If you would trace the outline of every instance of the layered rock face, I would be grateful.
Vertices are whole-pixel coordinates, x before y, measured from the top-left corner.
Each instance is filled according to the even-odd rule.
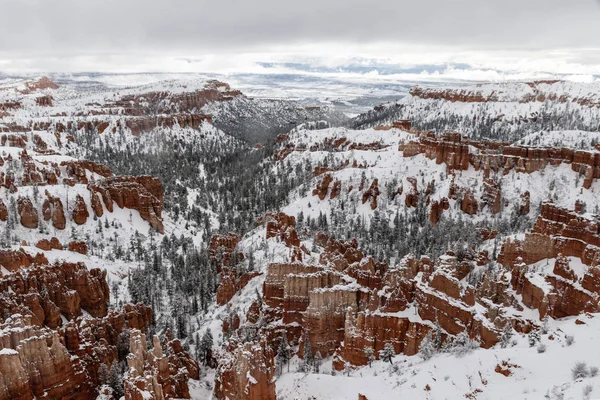
[[[106,272],[99,269],[93,269],[88,271],[84,264],[62,263],[53,265],[37,265],[27,269],[20,269],[0,280],[0,291],[5,292],[11,291],[17,296],[26,296],[30,293],[44,294],[41,310],[50,310],[51,312],[48,318],[52,318],[56,306],[69,320],[81,314],[82,309],[96,317],[104,316],[108,312],[109,290],[106,280]],[[47,318],[43,311],[35,317],[41,326]]]
[[[87,379],[87,374],[79,358],[72,359],[69,353],[61,341],[57,332],[35,326],[30,319],[17,314],[13,317],[4,321],[0,338],[0,398],[5,399],[31,400],[40,397],[68,399],[89,399],[94,397],[94,390],[91,384]]]
[[[596,251],[600,246],[600,231],[597,220],[584,218],[575,212],[544,204],[535,226],[522,243],[507,239],[502,247],[498,264],[490,263],[487,253],[468,253],[465,260],[449,253],[434,261],[426,257],[418,259],[408,257],[394,268],[365,256],[358,249],[356,241],[338,241],[321,232],[313,238],[319,254],[319,264],[314,264],[291,260],[269,264],[263,286],[262,303],[254,302],[244,318],[236,314],[234,323],[228,324],[227,331],[235,339],[235,332],[255,332],[250,336],[258,339],[243,346],[230,341],[234,353],[262,351],[266,354],[275,352],[282,335],[299,350],[298,356],[303,357],[304,341],[310,341],[312,352],[333,357],[333,367],[339,370],[369,363],[364,347],[373,347],[376,358],[387,343],[392,344],[396,353],[417,354],[422,340],[430,333],[438,335],[442,344],[463,332],[486,349],[498,343],[502,329],[509,323],[517,332],[527,333],[539,327],[541,321],[528,319],[522,311],[527,308],[540,310],[540,320],[547,315],[556,318],[596,311],[600,293],[600,260]],[[270,381],[240,379],[239,368],[234,367],[241,354],[222,363],[217,378],[217,397],[224,398],[242,392],[247,399],[252,387],[262,389],[269,386]],[[280,235],[289,219],[281,216],[276,224],[266,231],[267,236],[286,243]],[[571,266],[571,256],[580,259],[588,268],[581,273]],[[494,184],[489,182],[491,195],[486,199],[486,207],[495,207]],[[531,266],[536,261],[555,258],[548,269]],[[516,310],[512,315],[501,312],[505,308]],[[250,369],[250,376],[265,376]]]
[[[487,179],[491,171],[507,174],[512,170],[522,173],[530,173],[542,170],[550,165],[569,164],[574,173],[583,175],[582,187],[589,189],[593,180],[600,178],[600,152],[567,149],[547,148],[535,148],[512,145],[508,143],[469,140],[456,133],[447,133],[437,136],[429,132],[417,133],[416,141],[410,141],[399,146],[399,150],[403,152],[404,157],[412,157],[418,154],[422,154],[431,159],[435,159],[437,164],[445,163],[450,171],[459,170],[468,170],[471,165],[476,171],[482,170]],[[470,147],[476,148],[478,152],[473,152]]]
[[[138,211],[142,219],[146,221],[156,230],[161,233],[164,233],[164,228],[162,220],[163,198],[162,184],[159,179],[148,176],[140,176],[136,177],[126,176],[121,177],[111,177],[99,182],[88,185],[88,189],[93,193],[98,193],[103,200],[106,207],[109,212],[113,212],[113,200],[121,208],[126,208]]]
[[[585,312],[597,312],[600,293],[598,283],[598,266],[600,262],[600,226],[598,220],[583,218],[573,211],[557,207],[550,203],[545,203],[531,233],[526,234],[524,240],[506,240],[497,261],[512,270],[511,286],[523,297],[523,302],[526,306],[539,309],[541,316],[549,315],[556,318],[575,315]],[[544,285],[540,285],[537,275],[529,265],[537,263],[545,259],[555,259],[554,268],[543,276]],[[574,257],[588,267],[582,276],[577,276],[571,268],[567,257]]]
[[[225,356],[220,360],[216,378],[214,394],[218,399],[263,400],[276,400],[274,379],[275,375],[274,354],[269,344],[264,342],[250,342],[245,344],[230,342]]]
[[[16,210],[10,211],[3,201],[0,213],[0,218],[6,220],[10,212],[17,212],[20,224],[29,229],[37,229],[40,220],[49,221],[55,229],[64,230],[67,224],[65,209],[69,201],[72,202],[70,219],[78,225],[85,224],[90,214],[88,206],[89,203],[96,216],[102,216],[104,211],[101,201],[109,212],[113,212],[113,201],[120,207],[138,211],[141,217],[160,233],[164,232],[162,219],[163,201],[162,183],[158,179],[148,176],[129,176],[115,177],[106,166],[85,160],[62,161],[59,163],[41,158],[37,155],[32,157],[25,150],[20,154],[18,162],[23,166],[18,175],[6,169],[17,162],[9,155],[4,158],[0,157],[0,184],[16,195]],[[44,192],[46,198],[42,201],[41,208],[37,199],[19,195],[19,189],[26,186],[42,186],[46,188]],[[89,197],[81,195],[83,187],[75,185],[87,185]],[[70,188],[75,186],[72,190],[70,195]]]
[[[454,88],[429,88],[418,86],[411,88],[410,95],[419,99],[440,100],[449,102],[470,103],[504,102],[527,103],[542,103],[546,101],[551,101],[557,103],[567,103],[572,102],[584,107],[600,107],[600,101],[595,93],[591,91],[586,95],[582,89],[571,92],[560,86],[565,86],[566,82],[558,80],[538,80],[530,82],[517,82],[504,85],[494,84],[479,84],[466,89]]]
[[[132,400],[142,400],[150,398],[158,400],[173,398],[190,398],[188,383],[189,378],[199,379],[199,365],[183,349],[179,340],[170,340],[164,344],[169,350],[168,355],[164,353],[162,344],[157,336],[153,336],[153,348],[149,351],[145,335],[136,329],[130,333],[130,353],[127,357],[128,370],[129,374],[124,383],[125,397]]]
[[[127,304],[119,311],[108,311],[109,291],[105,270],[95,269],[88,270],[84,264],[60,262],[50,265],[42,254],[31,255],[23,250],[0,252],[0,262],[10,273],[0,277],[0,373],[0,399],[32,399],[37,398],[94,399],[100,383],[99,371],[103,363],[108,368],[115,362],[124,361],[123,340],[134,342],[141,332],[146,332],[152,322],[152,311],[148,306]],[[168,354],[152,363],[144,363],[139,371],[145,376],[155,374],[158,391],[164,395],[156,398],[189,398],[188,378],[199,378],[198,364],[183,349],[180,342],[168,340]],[[58,240],[54,239],[44,244],[38,243],[39,247],[62,248]],[[136,388],[136,375],[132,374],[124,388]],[[143,398],[134,390],[131,398]],[[132,344],[131,351],[139,351],[138,347]],[[83,311],[90,315],[83,318]],[[140,357],[137,352],[131,358]]]

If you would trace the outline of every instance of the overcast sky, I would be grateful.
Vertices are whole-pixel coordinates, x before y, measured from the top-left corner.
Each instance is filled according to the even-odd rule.
[[[0,71],[15,73],[19,71],[171,71],[254,72],[257,61],[304,62],[330,66],[343,65],[353,59],[374,60],[405,65],[464,63],[483,69],[490,68],[515,73],[532,71],[580,75],[600,75],[600,3],[596,0],[375,0],[307,0],[299,1],[271,0],[174,0],[166,1],[144,0],[0,0]]]

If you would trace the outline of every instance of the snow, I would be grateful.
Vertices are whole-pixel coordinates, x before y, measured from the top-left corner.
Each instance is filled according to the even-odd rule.
[[[5,348],[0,350],[0,356],[3,356],[18,355],[18,352],[15,350],[9,348]]]
[[[515,399],[544,399],[547,392],[554,390],[563,393],[566,399],[581,399],[583,388],[587,385],[593,385],[592,397],[600,391],[600,377],[590,377],[573,381],[570,370],[577,361],[587,362],[589,366],[598,366],[600,350],[596,343],[600,336],[600,319],[595,315],[583,318],[586,325],[574,324],[575,317],[558,321],[550,320],[550,333],[542,336],[541,342],[547,346],[546,352],[538,353],[536,347],[529,347],[526,335],[515,335],[516,345],[504,349],[499,346],[489,349],[478,349],[462,357],[450,354],[441,353],[426,361],[419,356],[396,355],[393,359],[393,365],[382,361],[375,361],[371,368],[367,366],[355,369],[346,377],[341,371],[331,375],[330,359],[325,361],[321,374],[285,373],[276,381],[278,399],[287,400],[314,398],[331,400],[356,399],[359,393],[364,395],[370,400],[382,400],[403,398],[452,400],[469,398],[492,400]],[[494,371],[503,361],[518,366],[511,368],[512,374],[507,377]],[[575,342],[568,347],[564,339],[568,335],[575,336]],[[475,397],[465,397],[473,392]]]

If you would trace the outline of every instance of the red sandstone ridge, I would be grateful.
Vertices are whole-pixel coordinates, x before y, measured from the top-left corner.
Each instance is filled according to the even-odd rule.
[[[574,212],[546,203],[542,205],[541,213],[530,233],[526,234],[523,241],[506,240],[497,261],[512,270],[511,285],[516,292],[522,295],[524,304],[529,307],[538,309],[541,316],[549,315],[556,318],[567,316],[578,315],[583,312],[597,312],[599,295],[598,274],[596,266],[600,261],[600,233],[599,222],[582,218]],[[531,278],[527,265],[549,258],[557,258],[551,274],[547,274],[544,279],[551,289],[544,289]],[[576,257],[589,267],[581,280],[576,277],[566,257]]]
[[[327,196],[328,190],[330,184],[333,180],[332,176],[330,174],[326,174],[323,178],[317,185],[317,187],[313,190],[312,194],[318,196],[320,200],[324,200]]]
[[[20,217],[20,222],[24,227],[32,229],[36,229],[38,226],[39,219],[37,211],[34,207],[30,199],[25,197],[19,197],[17,204],[17,210]]]
[[[380,192],[378,186],[378,180],[376,177],[372,182],[370,186],[363,194],[362,198],[362,202],[363,204],[369,200],[370,200],[370,206],[373,211],[377,208],[377,198]]]
[[[42,214],[45,221],[52,220],[53,227],[60,230],[65,229],[66,222],[64,212],[62,201],[58,197],[54,197],[50,195],[48,191],[45,192],[47,199],[43,202],[42,210]]]
[[[496,90],[496,88],[489,85],[479,84],[465,89],[461,88],[426,88],[418,86],[411,88],[410,93],[412,96],[423,99],[448,101],[449,102],[477,103],[494,102],[516,102],[520,103],[543,102],[547,100],[559,103],[573,102],[585,107],[600,107],[600,103],[595,95],[587,96],[572,95],[567,92],[562,94],[558,94],[552,89],[552,85],[561,84],[563,81],[555,80],[540,80],[536,81],[515,84],[523,86],[524,91],[516,90],[516,93],[523,93],[516,95]]]
[[[225,356],[220,360],[215,381],[215,396],[220,399],[259,400],[276,400],[275,385],[275,375],[274,354],[268,343],[264,342],[255,343],[251,342],[246,344],[230,343]]]
[[[75,204],[73,208],[73,221],[80,225],[85,224],[89,216],[89,212],[88,212],[86,203],[81,195],[77,195],[76,198]]]
[[[126,176],[121,177],[111,177],[88,185],[88,189],[93,193],[97,193],[101,196],[108,211],[112,213],[114,200],[120,208],[126,208],[136,210],[140,213],[141,218],[147,221],[156,230],[161,233],[165,233],[162,220],[163,198],[162,183],[156,178],[148,176],[140,176],[136,177]]]
[[[195,110],[199,110],[210,102],[215,102],[230,101],[237,97],[242,95],[241,91],[233,90],[228,84],[214,80],[209,80],[206,84],[204,88],[191,92],[176,93],[168,92],[151,92],[138,95],[130,95],[122,97],[111,106],[116,107],[123,107],[126,115],[138,116],[146,114],[146,110],[149,106],[156,114],[170,114],[177,109],[180,112],[190,112]]]
[[[127,360],[131,368],[124,383],[127,398],[144,399],[144,389],[159,398],[189,398],[188,378],[199,379],[199,366],[184,349],[178,340],[169,340],[163,344],[155,342],[152,352],[140,341],[140,331],[148,331],[152,318],[152,309],[143,305],[125,305],[122,310],[108,313],[109,291],[105,272],[98,269],[88,270],[84,264],[61,263],[50,265],[38,256],[32,257],[22,251],[4,254],[0,259],[3,265],[13,271],[11,275],[0,278],[0,313],[0,352],[0,398],[21,399],[46,398],[85,400],[96,397],[96,390],[101,383],[99,373],[102,364],[108,367],[115,362],[125,362],[125,355],[118,351],[118,343],[129,337],[131,353]],[[59,242],[54,238],[47,243],[53,248],[58,248]],[[78,319],[84,309],[90,316]],[[167,355],[163,355],[163,348],[167,349]],[[64,324],[63,317],[69,321]]]
[[[232,233],[228,233],[227,235],[217,234],[212,236],[209,243],[208,251],[211,262],[217,266],[217,271],[220,272],[222,267],[227,266],[232,266],[235,262],[243,260],[243,253],[235,251],[238,244],[241,239],[239,235]]]
[[[47,89],[58,89],[59,86],[57,85],[51,80],[47,77],[43,76],[34,80],[26,81],[25,84],[25,89],[20,90],[21,94],[28,94],[32,93],[36,91]]]
[[[300,246],[300,241],[297,233],[295,229],[296,222],[295,217],[287,215],[283,213],[279,213],[275,214],[267,214],[262,220],[262,222],[267,222],[266,231],[266,238],[268,239],[272,237],[279,237],[281,241],[285,243],[287,247],[296,247]]]
[[[153,337],[153,348],[148,350],[146,336],[138,330],[133,330],[130,335],[130,353],[127,358],[129,373],[124,383],[125,397],[134,400],[143,400],[151,396],[156,399],[167,398],[190,398],[188,383],[189,378],[199,379],[199,367],[197,362],[184,352],[180,342],[176,339],[165,344],[169,351],[165,353],[158,337]]]
[[[542,170],[549,165],[570,164],[573,172],[583,176],[582,187],[589,189],[593,180],[600,178],[600,152],[567,149],[547,148],[537,148],[513,145],[509,143],[484,141],[476,141],[464,138],[456,133],[448,132],[438,136],[431,133],[418,133],[414,140],[400,145],[398,150],[403,152],[403,157],[412,157],[418,154],[422,154],[431,159],[435,159],[437,164],[445,163],[449,170],[467,170],[472,166],[476,171],[483,170],[485,179],[489,177],[491,171],[507,174],[513,169],[520,173],[529,173]],[[476,153],[471,152],[469,146],[476,148],[480,152]]]
[[[410,95],[424,99],[443,100],[453,102],[489,102],[498,101],[497,95],[493,92],[487,96],[477,92],[473,92],[465,90],[455,89],[445,90],[447,89],[426,88],[415,86],[410,89]]]

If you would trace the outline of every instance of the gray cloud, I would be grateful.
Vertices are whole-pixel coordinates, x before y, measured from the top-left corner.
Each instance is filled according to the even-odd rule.
[[[144,0],[0,0],[0,57],[5,59],[113,55],[200,55],[204,53],[292,50],[297,46],[308,46],[334,42],[356,45],[368,50],[370,44],[383,43],[428,46],[459,51],[495,50],[514,51],[535,51],[565,48],[572,50],[583,48],[600,48],[600,4],[593,0],[374,0],[308,0],[291,2],[283,0],[230,0],[210,1],[176,0],[166,1]]]

